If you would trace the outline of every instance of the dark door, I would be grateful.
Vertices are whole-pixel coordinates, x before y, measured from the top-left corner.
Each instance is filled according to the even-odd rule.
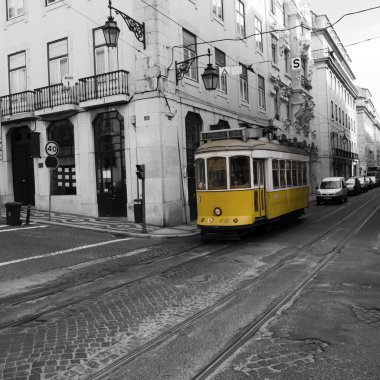
[[[127,202],[126,191],[125,160],[123,117],[116,111],[101,114],[97,116],[94,122],[95,150],[96,169],[97,191],[98,210],[99,216],[127,216],[126,200]]]
[[[190,219],[193,220],[197,218],[196,186],[195,175],[195,161],[194,157],[196,148],[200,146],[200,133],[202,124],[202,120],[199,114],[189,112],[185,118],[186,136],[186,152],[188,193],[189,201],[190,215]]]
[[[34,172],[33,159],[31,155],[31,130],[27,127],[20,127],[22,128],[17,128],[12,132],[11,139],[12,161],[13,184],[14,194],[14,201],[33,205],[35,204],[35,195]]]

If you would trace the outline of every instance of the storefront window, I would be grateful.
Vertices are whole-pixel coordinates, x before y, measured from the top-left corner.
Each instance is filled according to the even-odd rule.
[[[250,188],[251,179],[250,178],[250,161],[249,157],[238,156],[240,157],[231,157],[229,161],[230,161],[230,189],[246,188]]]
[[[218,157],[213,158],[209,158],[207,161],[207,168],[208,186],[208,190],[222,190],[227,188],[226,162],[226,158]]]
[[[74,135],[73,126],[69,120],[60,120],[62,121],[53,122],[48,129],[48,137],[49,141],[55,141],[59,147],[59,152],[57,156],[59,163],[58,169],[52,171],[52,195],[71,195],[76,194],[76,175],[75,162],[74,139]]]

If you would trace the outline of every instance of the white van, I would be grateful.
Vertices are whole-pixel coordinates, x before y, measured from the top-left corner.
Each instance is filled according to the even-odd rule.
[[[323,179],[317,189],[317,193],[316,197],[317,205],[321,205],[321,202],[334,201],[342,203],[347,201],[348,192],[345,181],[344,177],[328,177]]]

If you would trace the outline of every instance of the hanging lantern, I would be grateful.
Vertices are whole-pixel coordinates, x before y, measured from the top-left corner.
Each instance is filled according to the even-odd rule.
[[[114,21],[112,17],[108,17],[108,20],[102,28],[105,40],[107,47],[117,47],[118,39],[120,31],[120,30],[117,25],[116,21]]]

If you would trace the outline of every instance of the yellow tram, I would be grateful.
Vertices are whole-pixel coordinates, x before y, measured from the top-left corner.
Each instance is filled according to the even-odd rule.
[[[309,157],[304,151],[293,147],[282,145],[277,141],[268,141],[265,137],[257,140],[251,139],[245,141],[237,139],[226,139],[210,141],[200,146],[196,151],[195,156],[198,218],[197,223],[202,232],[237,230],[249,229],[259,224],[274,220],[285,215],[300,215],[309,204],[309,186],[308,173]]]

